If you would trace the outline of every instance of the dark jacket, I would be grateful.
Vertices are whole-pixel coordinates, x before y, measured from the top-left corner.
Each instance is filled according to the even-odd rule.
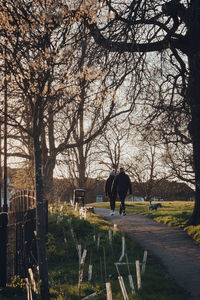
[[[112,186],[115,176],[114,175],[110,175],[108,179],[106,181],[105,188],[105,192],[106,196],[109,196],[110,198],[111,194]]]
[[[118,192],[122,192],[127,193],[129,189],[129,193],[132,194],[132,186],[129,176],[123,172],[122,172],[118,174],[115,178],[114,183],[113,181],[112,193],[117,191]]]

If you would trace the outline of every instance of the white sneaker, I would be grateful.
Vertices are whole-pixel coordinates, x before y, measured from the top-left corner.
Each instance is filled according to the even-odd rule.
[[[111,209],[110,216],[114,215],[114,210],[112,210]]]

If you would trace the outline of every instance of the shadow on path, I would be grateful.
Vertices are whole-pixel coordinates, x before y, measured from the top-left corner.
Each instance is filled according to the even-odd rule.
[[[168,226],[157,222],[145,216],[129,214],[125,216],[116,215],[112,216],[109,215],[110,210],[102,208],[95,208],[95,213],[101,215],[113,224],[115,223],[126,235],[134,240],[153,255],[161,261],[171,278],[172,278],[185,290],[191,295],[187,300],[200,300],[200,248],[191,237],[188,236],[186,232],[178,228]]]

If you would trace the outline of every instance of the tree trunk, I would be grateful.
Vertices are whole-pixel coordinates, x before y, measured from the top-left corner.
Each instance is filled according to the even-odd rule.
[[[189,67],[190,71],[189,78],[188,92],[189,106],[190,104],[192,118],[189,127],[190,134],[192,138],[193,148],[194,172],[195,170],[195,204],[194,209],[192,215],[187,224],[188,225],[200,225],[200,51],[196,51],[198,52],[192,54],[189,58]]]
[[[53,180],[53,172],[55,167],[55,163],[56,161],[54,157],[48,157],[46,162],[43,168],[44,174],[44,196],[46,201],[54,202],[54,197]]]
[[[85,157],[82,155],[82,151],[80,151],[81,150],[79,147],[78,151],[79,149],[79,156],[80,161],[79,166],[79,173],[78,182],[79,188],[86,188],[86,182],[87,180],[85,175],[86,169]]]
[[[54,125],[54,117],[53,104],[49,103],[48,108],[48,127],[47,125],[48,131],[48,136],[46,139],[46,133],[45,128],[43,128],[42,135],[42,146],[43,164],[44,184],[44,196],[46,201],[48,201],[53,202],[54,200],[53,177],[53,172],[55,167],[56,161],[56,155],[57,155],[55,147]],[[47,146],[47,140],[48,142],[48,149]]]
[[[40,144],[39,137],[37,134],[34,138],[34,143],[35,165],[35,172],[36,194],[36,220],[37,242],[38,257],[39,269],[39,275],[41,283],[40,286],[40,299],[45,300],[51,299],[50,298],[49,292],[48,277],[48,270],[46,254],[45,236],[46,230],[46,221],[44,209],[44,195],[43,188],[42,165],[42,161],[41,148]]]

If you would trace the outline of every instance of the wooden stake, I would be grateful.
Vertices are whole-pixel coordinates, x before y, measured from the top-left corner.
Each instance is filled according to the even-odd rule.
[[[134,294],[135,294],[135,290],[132,276],[130,272],[130,270],[128,258],[127,253],[126,254],[126,258],[128,271],[129,275],[128,274],[130,289],[131,287],[131,293]]]
[[[92,266],[90,263],[88,270],[88,281],[91,281],[92,277]]]
[[[38,294],[38,289],[37,291],[36,283],[34,279],[33,273],[31,268],[28,268],[28,272],[31,280],[32,288],[33,286],[33,291]]]
[[[25,278],[26,283],[27,295],[27,300],[32,300],[32,292],[30,284],[28,278]]]
[[[120,286],[123,296],[124,300],[129,300],[127,292],[124,284],[123,277],[122,276],[118,276],[118,278]]]
[[[81,285],[83,278],[83,273],[85,260],[87,252],[87,251],[88,250],[84,249],[80,264],[79,271],[78,287],[79,293],[79,299],[81,295]]]
[[[122,236],[122,253],[120,259],[119,257],[119,262],[121,262],[124,256],[125,252],[125,238],[126,237]]]
[[[131,289],[131,293],[134,294],[135,294],[135,290],[134,285],[133,278],[131,274],[128,275],[129,280],[129,284]]]
[[[112,296],[111,283],[110,282],[106,282],[106,288],[107,296],[107,300],[112,300]]]
[[[25,278],[26,285],[27,295],[27,300],[31,300],[30,299],[29,287],[28,278]]]
[[[138,291],[141,287],[141,280],[140,265],[139,260],[137,260],[136,263],[136,267],[137,281]]]
[[[141,273],[144,274],[146,266],[147,259],[147,255],[148,253],[146,249],[144,252],[142,267]]]
[[[81,263],[82,251],[81,247],[82,249],[81,244],[79,244],[77,245],[77,249],[79,260],[79,267]]]
[[[117,228],[117,224],[114,224],[113,235],[117,234],[116,233]]]

